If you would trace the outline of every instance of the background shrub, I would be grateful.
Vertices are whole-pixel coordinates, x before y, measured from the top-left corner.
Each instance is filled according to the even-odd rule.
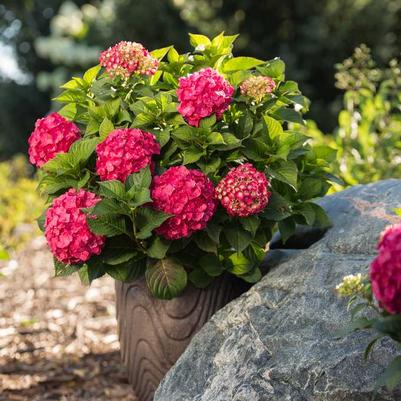
[[[399,62],[393,59],[386,68],[378,68],[367,46],[363,45],[356,48],[352,57],[337,65],[336,86],[344,91],[343,102],[343,107],[338,116],[338,125],[332,134],[324,135],[313,121],[308,122],[307,133],[313,137],[316,144],[328,144],[338,150],[337,159],[334,165],[335,172],[344,182],[344,186],[354,185],[360,183],[368,183],[382,179],[397,177],[401,177],[401,67]]]
[[[14,248],[19,246],[39,232],[35,225],[31,225],[40,214],[43,206],[42,201],[35,191],[37,184],[35,180],[28,177],[31,171],[26,159],[22,156],[17,156],[7,162],[0,163],[0,258],[5,249]]]

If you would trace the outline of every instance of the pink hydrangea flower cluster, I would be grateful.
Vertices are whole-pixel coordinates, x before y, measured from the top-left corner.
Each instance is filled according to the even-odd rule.
[[[243,81],[240,87],[241,94],[256,100],[258,102],[260,102],[266,94],[271,94],[276,87],[276,84],[272,78],[263,76],[253,76]]]
[[[110,133],[104,141],[97,146],[97,156],[96,169],[98,174],[102,180],[111,180],[115,179],[124,182],[129,175],[138,171],[147,166],[151,165],[153,154],[160,154],[160,147],[153,134],[137,129],[124,128],[126,129],[116,129]]]
[[[372,285],[372,291],[375,297],[378,301],[381,307],[391,314],[401,314],[401,223],[387,228],[382,235],[378,245],[379,254],[372,263],[370,269],[370,277]]]
[[[213,114],[219,119],[228,108],[232,100],[234,89],[218,72],[211,68],[207,68],[179,79],[179,87],[177,90],[178,99],[180,103],[178,107],[178,111],[186,120],[192,126],[199,126],[200,120]]]
[[[158,68],[159,62],[156,58],[152,57],[147,49],[140,43],[126,41],[122,41],[117,44],[102,52],[99,59],[100,65],[106,68],[107,71],[111,77],[120,76],[126,79],[134,73],[144,75],[153,75]]]
[[[228,214],[232,216],[245,217],[258,213],[264,209],[268,203],[270,195],[268,190],[269,182],[264,174],[256,170],[249,162],[230,170],[226,176],[220,181],[215,190],[216,198],[220,200],[222,206],[226,209]]]
[[[190,236],[194,232],[205,228],[207,223],[213,215],[216,209],[217,204],[214,195],[214,188],[212,182],[201,171],[188,169],[184,166],[170,167],[162,175],[154,177],[151,194],[153,201],[153,206],[157,209],[174,216],[165,221],[160,227],[155,230],[157,234],[161,235],[170,240],[177,239]]]
[[[85,262],[93,255],[100,255],[105,242],[105,238],[91,232],[87,223],[86,216],[80,208],[88,208],[94,206],[100,199],[93,193],[83,190],[70,189],[69,191],[54,200],[51,206],[46,213],[45,228],[45,235],[49,246],[52,252],[59,261],[68,264],[75,264]]]
[[[80,132],[77,126],[73,123],[69,121],[59,114],[55,112],[43,118],[36,121],[34,130],[31,134],[28,141],[29,145],[29,156],[30,162],[38,167],[42,167],[46,162],[54,158],[57,154],[67,152],[73,143],[80,138]]]

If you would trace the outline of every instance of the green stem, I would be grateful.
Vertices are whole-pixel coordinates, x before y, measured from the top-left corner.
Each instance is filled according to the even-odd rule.
[[[133,239],[137,246],[146,254],[146,249],[142,244],[136,237],[137,232],[137,228],[135,222],[136,208],[134,209],[132,209],[131,218],[132,222],[132,226],[134,234],[133,235]]]

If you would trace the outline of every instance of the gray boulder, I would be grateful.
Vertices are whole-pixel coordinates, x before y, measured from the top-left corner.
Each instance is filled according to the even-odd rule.
[[[384,389],[375,389],[375,382],[397,350],[390,340],[382,340],[374,350],[368,361],[363,360],[363,352],[372,337],[371,333],[359,332],[337,340],[334,334],[349,318],[346,308],[346,301],[338,299],[334,292],[335,285],[347,274],[365,272],[375,254],[375,246],[380,232],[388,225],[398,220],[391,210],[401,205],[401,180],[389,180],[369,185],[358,186],[323,199],[320,203],[328,212],[334,225],[316,242],[304,244],[307,249],[274,249],[266,262],[269,271],[262,280],[249,291],[214,315],[194,338],[187,349],[159,386],[154,401],[397,401],[401,400],[401,393],[399,389],[391,393]],[[304,235],[298,235],[300,245]],[[276,238],[274,248],[281,242]]]

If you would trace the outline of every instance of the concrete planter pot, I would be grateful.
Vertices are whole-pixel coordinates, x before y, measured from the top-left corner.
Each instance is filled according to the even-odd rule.
[[[190,286],[185,291],[180,297],[167,301],[156,299],[150,294],[143,279],[130,283],[117,282],[116,287],[117,315],[122,357],[123,362],[128,370],[129,380],[139,401],[152,401],[155,390],[166,373],[184,351],[194,335],[208,320],[215,312],[237,297],[247,289],[247,284],[231,276],[217,278],[208,288],[203,290]]]

